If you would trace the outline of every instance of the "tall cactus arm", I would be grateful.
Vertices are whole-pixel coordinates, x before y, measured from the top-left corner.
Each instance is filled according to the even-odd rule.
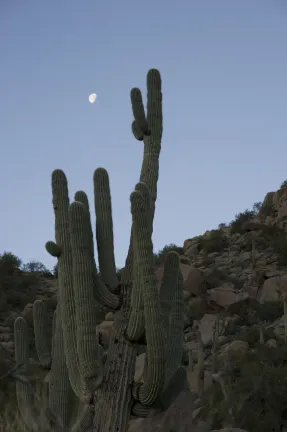
[[[89,203],[88,198],[85,192],[83,191],[77,191],[74,196],[74,200],[82,203],[84,207],[86,212],[87,222],[87,226],[89,241],[89,252],[91,256],[92,261],[95,267],[95,272],[97,273],[96,263],[95,262],[94,247],[94,243],[92,225],[91,221]]]
[[[127,335],[130,340],[134,341],[138,341],[142,339],[145,333],[144,307],[143,302],[142,283],[142,279],[139,266],[137,265],[138,261],[138,257],[136,239],[133,234],[133,253],[134,257],[133,276],[133,288],[131,294],[131,311],[128,324],[127,331]],[[135,188],[135,190],[141,193],[148,209],[150,209],[150,194],[147,185],[143,183],[138,183]],[[150,224],[152,225],[152,220],[150,220]]]
[[[148,369],[145,383],[139,386],[137,394],[138,400],[144,405],[152,405],[162,392],[164,386],[165,374],[165,343],[160,311],[160,303],[157,288],[157,282],[153,266],[153,246],[151,237],[150,222],[150,211],[142,195],[139,191],[134,191],[131,195],[131,208],[135,238],[137,246],[138,260],[138,264],[141,271],[145,321],[146,335],[148,358]]]
[[[33,305],[33,318],[34,324],[35,344],[38,357],[41,364],[44,368],[51,368],[52,359],[50,346],[47,331],[47,316],[44,303],[40,300],[36,300]]]
[[[31,387],[29,383],[25,383],[18,380],[16,382],[16,388],[18,407],[22,418],[25,424],[28,429],[34,432],[39,432],[39,421],[37,413],[34,406],[33,396],[33,392]],[[27,326],[25,321],[22,317],[18,317],[14,323],[15,349],[15,355],[16,363],[23,364],[23,372],[24,374],[28,372],[29,362],[29,346],[28,331]]]
[[[107,247],[112,249],[112,253],[106,253],[107,258],[113,255],[112,264],[106,262],[106,268],[104,265],[104,274],[106,274],[107,285],[103,279],[102,273],[103,263],[100,266],[100,270],[101,276],[99,277],[96,267],[94,252],[94,247],[93,234],[90,213],[88,199],[86,195],[83,191],[78,191],[75,195],[75,200],[83,204],[87,219],[87,223],[89,250],[94,270],[93,275],[94,295],[98,303],[111,309],[116,310],[120,307],[120,297],[109,290],[110,286],[112,291],[118,286],[118,282],[116,274],[116,267],[113,265],[114,261],[113,242],[107,241]],[[105,234],[112,228],[112,222],[108,222],[108,226],[105,226],[105,221],[110,218],[102,218],[102,208],[99,202],[98,209],[98,213],[99,219],[103,219],[103,224],[102,229]],[[99,251],[98,254],[101,263],[103,260],[102,254],[105,258],[105,252],[98,246]],[[113,231],[110,236],[113,238]],[[103,207],[105,210],[105,203]]]
[[[61,322],[61,309],[58,304],[56,311],[54,313],[53,324],[54,330],[52,343],[53,349],[53,359],[48,383],[49,387],[49,408],[56,416],[58,420],[58,426],[65,427],[69,426],[71,418],[73,414],[73,403],[75,398],[69,379],[69,375],[66,363],[64,348],[63,332]]]
[[[151,221],[153,221],[155,209],[155,204],[157,196],[157,185],[159,173],[159,159],[161,148],[161,143],[163,127],[162,104],[161,77],[159,71],[155,69],[150,69],[147,75],[147,113],[146,117],[142,99],[141,91],[137,88],[132,88],[130,96],[134,120],[132,124],[132,131],[136,139],[144,142],[143,158],[140,176],[140,182],[146,184],[150,192],[151,198]],[[132,255],[132,237],[131,239],[128,254],[129,259],[128,264],[130,263]]]
[[[138,131],[135,136],[138,140],[139,132],[141,132],[144,143],[144,153],[140,177],[140,181],[146,184],[150,191],[152,203],[152,219],[153,219],[155,207],[155,203],[157,196],[157,184],[159,172],[159,157],[161,149],[161,143],[163,126],[162,113],[162,103],[161,80],[159,71],[155,69],[151,69],[147,75],[147,113],[145,117],[141,93],[139,89],[135,88],[131,90],[131,99],[133,114],[135,119],[134,121],[133,132]]]
[[[109,178],[107,171],[102,168],[97,168],[94,173],[94,198],[96,218],[96,234],[98,254],[100,272],[102,281],[110,288],[112,292],[116,291],[119,283],[116,271],[114,248],[113,221],[112,216],[112,208]]]
[[[141,91],[137,88],[131,89],[131,102],[134,119],[132,126],[133,133],[136,139],[144,141],[144,151],[140,178],[140,182],[137,186],[141,192],[147,196],[150,201],[150,213],[151,233],[153,229],[153,221],[155,209],[155,203],[157,196],[157,184],[159,172],[159,158],[161,147],[161,142],[163,125],[162,116],[162,103],[161,80],[160,74],[158,70],[152,69],[147,73],[147,115],[145,115],[145,110],[143,104]],[[136,314],[136,311],[143,311],[143,300],[140,293],[141,292],[139,277],[136,252],[134,248],[133,234],[131,232],[131,237],[126,265],[132,264],[134,269],[135,293],[132,294],[132,304],[133,310],[127,332],[127,336],[132,340],[137,340],[141,338],[143,331],[144,322],[142,313]],[[150,193],[146,195],[141,188],[146,188]]]
[[[92,390],[85,381],[80,372],[80,366],[77,351],[77,347],[76,334],[77,330],[76,325],[76,313],[74,301],[73,284],[73,276],[71,269],[73,264],[69,228],[69,200],[67,179],[63,171],[59,170],[55,170],[52,174],[52,186],[53,204],[55,216],[55,230],[56,246],[51,242],[46,243],[46,248],[48,252],[56,250],[60,251],[58,258],[59,293],[58,298],[61,310],[61,316],[66,362],[69,373],[70,382],[74,392],[83,402],[90,402],[92,395]]]
[[[73,262],[73,281],[76,316],[76,331],[77,351],[79,359],[80,370],[84,378],[90,381],[90,389],[96,390],[102,382],[103,378],[103,367],[100,349],[97,340],[96,328],[97,326],[96,313],[93,296],[91,288],[93,285],[93,274],[94,268],[90,258],[89,243],[89,237],[90,233],[85,210],[84,205],[79,202],[75,202],[70,205],[69,213],[70,229],[70,234]]]

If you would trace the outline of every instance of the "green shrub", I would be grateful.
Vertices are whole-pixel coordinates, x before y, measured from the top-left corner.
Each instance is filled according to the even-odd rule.
[[[257,328],[247,328],[249,329],[239,331],[239,332],[235,334],[232,338],[232,340],[243,341],[248,342],[248,344],[252,347],[259,341],[260,337],[260,336],[259,332]]]
[[[270,245],[272,246],[274,250],[278,255],[278,264],[281,266],[287,266],[287,241],[286,234],[284,230],[275,226],[263,225],[261,229],[263,236],[268,240]]]
[[[261,321],[265,321],[272,322],[283,315],[284,312],[283,307],[283,302],[281,301],[277,301],[262,303],[256,300],[253,300],[252,305],[253,310],[256,311],[256,315],[257,315],[259,320]]]
[[[11,252],[6,252],[6,251],[1,255],[0,256],[0,269],[3,271],[8,271],[12,270],[16,268],[20,268],[20,267],[22,263],[21,259],[15,255]]]
[[[255,213],[258,213],[260,210],[262,206],[262,202],[255,202],[253,205],[252,211]]]
[[[273,216],[275,212],[275,208],[274,208],[273,204],[267,201],[263,203],[260,209],[260,214],[266,217],[269,216]]]
[[[221,251],[228,246],[228,240],[227,238],[221,230],[213,230],[206,236],[204,236],[200,239],[199,244],[199,248],[208,254],[214,252],[219,252]]]
[[[36,261],[30,261],[22,266],[22,270],[25,272],[31,273],[38,272],[44,273],[48,272],[48,271],[44,264],[40,262]]]
[[[220,223],[218,226],[219,231],[221,229],[223,229],[227,227],[227,224],[225,223]]]
[[[164,263],[167,255],[169,252],[174,251],[181,255],[184,253],[184,248],[176,245],[174,244],[171,244],[167,245],[163,248],[157,253],[154,254],[155,265],[158,266]]]
[[[247,209],[243,212],[236,214],[235,219],[230,223],[231,233],[241,233],[243,232],[242,227],[243,224],[249,221],[255,216],[255,212]]]
[[[227,398],[224,398],[222,390],[219,384],[214,385],[212,389],[206,396],[209,405],[208,410],[208,414],[212,416],[213,421],[212,428],[219,428],[226,424],[226,419],[234,427],[241,428],[250,432],[281,432],[287,425],[287,396],[286,387],[287,365],[287,349],[286,345],[276,348],[271,348],[265,345],[258,345],[256,349],[247,353],[242,359],[229,358],[223,375],[224,386]]]
[[[285,180],[281,183],[280,189],[284,189],[283,188],[287,187],[287,179]]]

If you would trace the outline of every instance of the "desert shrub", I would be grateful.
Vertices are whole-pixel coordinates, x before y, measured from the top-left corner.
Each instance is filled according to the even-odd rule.
[[[253,212],[258,213],[260,210],[262,206],[262,202],[255,202],[253,205],[252,210]]]
[[[14,307],[18,307],[23,308],[28,302],[29,304],[29,296],[20,291],[18,291],[11,289],[12,290],[7,290],[7,295],[6,293],[7,299],[7,303],[11,304]]]
[[[276,226],[262,225],[262,229],[261,230],[264,237],[268,240],[270,245],[272,246],[274,250],[278,255],[278,264],[281,266],[287,266],[287,241],[286,234],[284,230]]]
[[[273,216],[275,212],[275,208],[274,208],[273,204],[267,201],[265,203],[264,201],[260,209],[260,214],[266,217],[269,216]]]
[[[260,338],[260,334],[258,328],[254,327],[252,328],[248,328],[244,330],[241,330],[232,336],[232,340],[243,341],[248,342],[249,346],[252,347],[253,347],[259,342]]]
[[[221,386],[218,384],[214,385],[212,391],[212,405],[210,395],[205,395],[209,402],[209,413],[213,419],[213,427],[218,428],[227,423],[234,427],[239,427],[250,432],[271,432],[269,431],[280,432],[287,426],[287,395],[286,391],[287,357],[287,349],[286,345],[276,348],[271,348],[265,345],[258,345],[256,349],[248,353],[241,359],[229,358],[223,373],[224,388],[226,392],[226,397],[224,397]]]
[[[167,245],[163,248],[157,253],[154,254],[155,265],[158,266],[164,263],[167,255],[169,252],[174,251],[178,253],[180,255],[184,253],[184,251],[183,247],[178,246],[174,244],[171,244]]]
[[[8,272],[12,271],[17,268],[21,268],[20,267],[22,263],[21,259],[15,255],[11,252],[7,252],[5,251],[4,253],[0,255],[0,268],[1,272]]]
[[[272,322],[283,315],[284,311],[283,306],[283,302],[279,301],[268,302],[260,304],[258,301],[254,301],[252,306],[256,313],[259,319],[259,320],[264,321]]]
[[[48,271],[44,264],[40,262],[36,261],[30,261],[22,266],[22,270],[25,272],[33,273],[34,272],[39,272],[44,273]]]
[[[223,229],[227,227],[227,224],[225,223],[221,223],[218,225],[218,229]]]
[[[242,228],[243,224],[249,221],[255,216],[255,212],[252,210],[250,210],[246,209],[245,211],[240,213],[236,214],[234,220],[230,223],[231,233],[242,233]]]
[[[224,248],[228,246],[228,240],[227,238],[222,231],[218,230],[213,230],[206,236],[202,236],[199,242],[199,248],[208,254],[214,252],[219,252],[223,250]]]
[[[283,181],[280,186],[280,189],[282,189],[286,187],[287,187],[287,179]]]
[[[53,268],[53,272],[52,270],[53,275],[57,278],[58,276],[58,264],[56,264]]]

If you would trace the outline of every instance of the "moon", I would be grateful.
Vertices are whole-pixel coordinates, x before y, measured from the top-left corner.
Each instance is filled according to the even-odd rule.
[[[89,99],[88,97],[90,103],[93,104],[96,100],[97,96],[96,93],[93,93],[89,95]]]

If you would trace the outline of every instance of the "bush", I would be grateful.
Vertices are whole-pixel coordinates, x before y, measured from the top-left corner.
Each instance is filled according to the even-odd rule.
[[[240,213],[236,214],[235,219],[230,223],[231,233],[241,233],[243,232],[242,227],[243,224],[249,221],[255,216],[255,212],[247,209],[245,211]]]
[[[272,301],[274,302],[258,303],[260,302],[254,303],[253,307],[256,311],[258,317],[261,321],[265,321],[272,322],[283,315],[284,311],[283,306],[283,302],[281,301]]]
[[[274,208],[273,204],[267,201],[263,203],[260,209],[260,214],[266,217],[269,216],[273,216],[275,212],[275,208]]]
[[[278,255],[278,264],[283,267],[287,266],[287,241],[286,234],[284,230],[275,226],[271,226],[265,225],[266,226],[262,226],[262,233],[264,237],[268,240],[270,245],[272,246],[274,250]]]
[[[36,261],[30,261],[22,266],[22,270],[25,272],[31,273],[38,272],[44,273],[48,272],[48,271],[44,264],[40,262]]]
[[[167,245],[157,253],[154,254],[155,265],[158,266],[164,263],[168,253],[172,251],[174,251],[181,255],[184,253],[184,248],[176,245],[174,244],[170,244],[168,245]]]
[[[219,252],[223,250],[224,248],[228,246],[228,239],[220,229],[218,230],[213,230],[206,236],[202,236],[199,242],[199,248],[208,254],[214,252]]]
[[[15,255],[11,252],[5,252],[1,255],[0,256],[0,269],[5,271],[6,270],[12,270],[16,268],[20,268],[20,267],[22,263],[21,259]]]
[[[219,384],[214,385],[212,389],[212,405],[210,402],[210,390],[206,398],[209,404],[209,412],[213,419],[213,428],[219,428],[226,423],[227,417],[230,424],[234,427],[238,427],[253,432],[281,432],[287,425],[287,398],[286,387],[287,365],[287,347],[284,345],[277,348],[271,348],[265,345],[258,345],[256,350],[251,351],[244,357],[239,360],[232,358],[228,359],[223,376],[225,390],[228,396],[225,399]]]
[[[282,189],[286,187],[287,187],[287,180],[284,180],[281,184],[280,189]]]
[[[53,273],[52,271],[53,274],[57,279],[58,275],[58,264],[56,264],[53,269]]]
[[[218,226],[219,231],[221,229],[223,229],[227,227],[227,224],[225,223],[220,223]]]
[[[262,206],[262,202],[257,202],[253,204],[253,206],[252,210],[254,213],[258,213],[260,210]]]

